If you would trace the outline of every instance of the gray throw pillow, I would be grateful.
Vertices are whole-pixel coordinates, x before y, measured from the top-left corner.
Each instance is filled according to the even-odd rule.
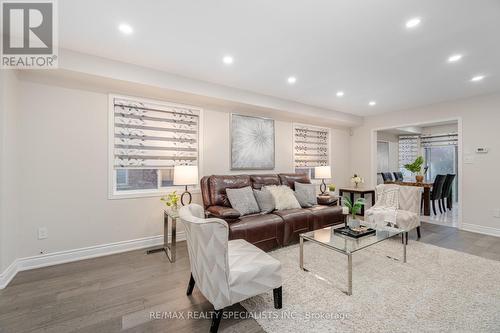
[[[295,190],[294,194],[297,200],[302,208],[309,208],[313,206],[313,205],[309,203],[306,197],[303,193],[297,192]]]
[[[260,211],[252,190],[250,186],[236,189],[229,189],[231,188],[226,189],[227,196],[232,208],[236,209],[242,216],[250,214],[257,213]]]
[[[307,184],[296,182],[294,184],[295,190],[295,192],[299,194],[300,196],[304,198],[304,202],[312,206],[317,204],[316,184]],[[302,202],[301,205],[302,207]]]
[[[273,196],[272,196],[271,192],[265,189],[261,189],[263,190],[253,190],[253,192],[260,210],[261,214],[266,214],[271,212],[275,209],[275,205]]]

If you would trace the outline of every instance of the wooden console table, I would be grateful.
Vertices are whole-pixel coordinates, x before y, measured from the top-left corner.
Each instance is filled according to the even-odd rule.
[[[359,194],[361,198],[365,198],[365,194],[370,194],[371,196],[372,207],[375,203],[375,191],[373,188],[353,187],[345,187],[339,189],[339,196],[342,197],[344,192],[346,192],[350,193],[350,198],[351,202],[354,202],[354,194],[357,193]],[[364,216],[365,206],[364,208],[364,204],[361,208],[361,215]]]

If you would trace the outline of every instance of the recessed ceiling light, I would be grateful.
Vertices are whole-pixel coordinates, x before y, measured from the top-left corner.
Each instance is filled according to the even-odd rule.
[[[125,34],[129,34],[133,33],[133,29],[129,24],[123,23],[119,25],[118,28],[121,32]]]
[[[454,54],[452,55],[448,58],[448,62],[452,63],[457,62],[462,59],[463,55],[461,54]]]
[[[344,96],[344,92],[342,91],[338,91],[336,94],[337,97],[341,97]]]
[[[296,77],[292,76],[289,76],[287,80],[288,84],[295,84],[297,80]]]
[[[225,55],[227,56],[224,56],[222,60],[223,60],[223,63],[229,65],[233,63],[234,61],[233,57],[229,55]]]
[[[473,77],[472,77],[470,81],[473,82],[477,82],[482,81],[485,77],[485,75],[477,75]]]
[[[370,101],[369,104],[371,106],[375,106],[376,105],[376,101]]]
[[[416,17],[411,19],[406,22],[406,28],[410,29],[413,28],[417,27],[421,23],[421,19],[420,17]]]

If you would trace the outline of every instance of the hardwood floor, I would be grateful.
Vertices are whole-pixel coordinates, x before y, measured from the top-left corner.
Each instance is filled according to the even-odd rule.
[[[165,318],[191,314],[200,315],[213,309],[196,287],[191,297],[185,296],[190,274],[188,257],[185,242],[180,242],[178,246],[177,261],[171,265],[162,253],[146,255],[144,250],[135,251],[28,271],[20,272],[6,289],[0,291],[0,332],[141,332],[208,332],[211,319]],[[500,238],[472,233],[434,224],[423,223],[420,241],[500,261]],[[264,332],[254,319],[224,318],[221,324],[220,332]],[[230,309],[234,315],[246,316],[246,311],[239,304]],[[410,239],[416,239],[416,232],[411,232]],[[160,319],[151,318],[152,314]]]

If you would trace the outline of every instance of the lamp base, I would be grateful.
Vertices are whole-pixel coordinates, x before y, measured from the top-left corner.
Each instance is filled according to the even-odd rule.
[[[322,184],[321,182],[320,187],[321,195],[323,196],[327,195],[326,193],[326,189],[327,187],[325,182],[323,178],[322,180]]]
[[[187,184],[185,187],[185,191],[182,193],[181,198],[181,203],[183,206],[191,204],[192,200],[192,196],[188,189]],[[189,200],[186,204],[184,201],[184,198],[187,194]]]

